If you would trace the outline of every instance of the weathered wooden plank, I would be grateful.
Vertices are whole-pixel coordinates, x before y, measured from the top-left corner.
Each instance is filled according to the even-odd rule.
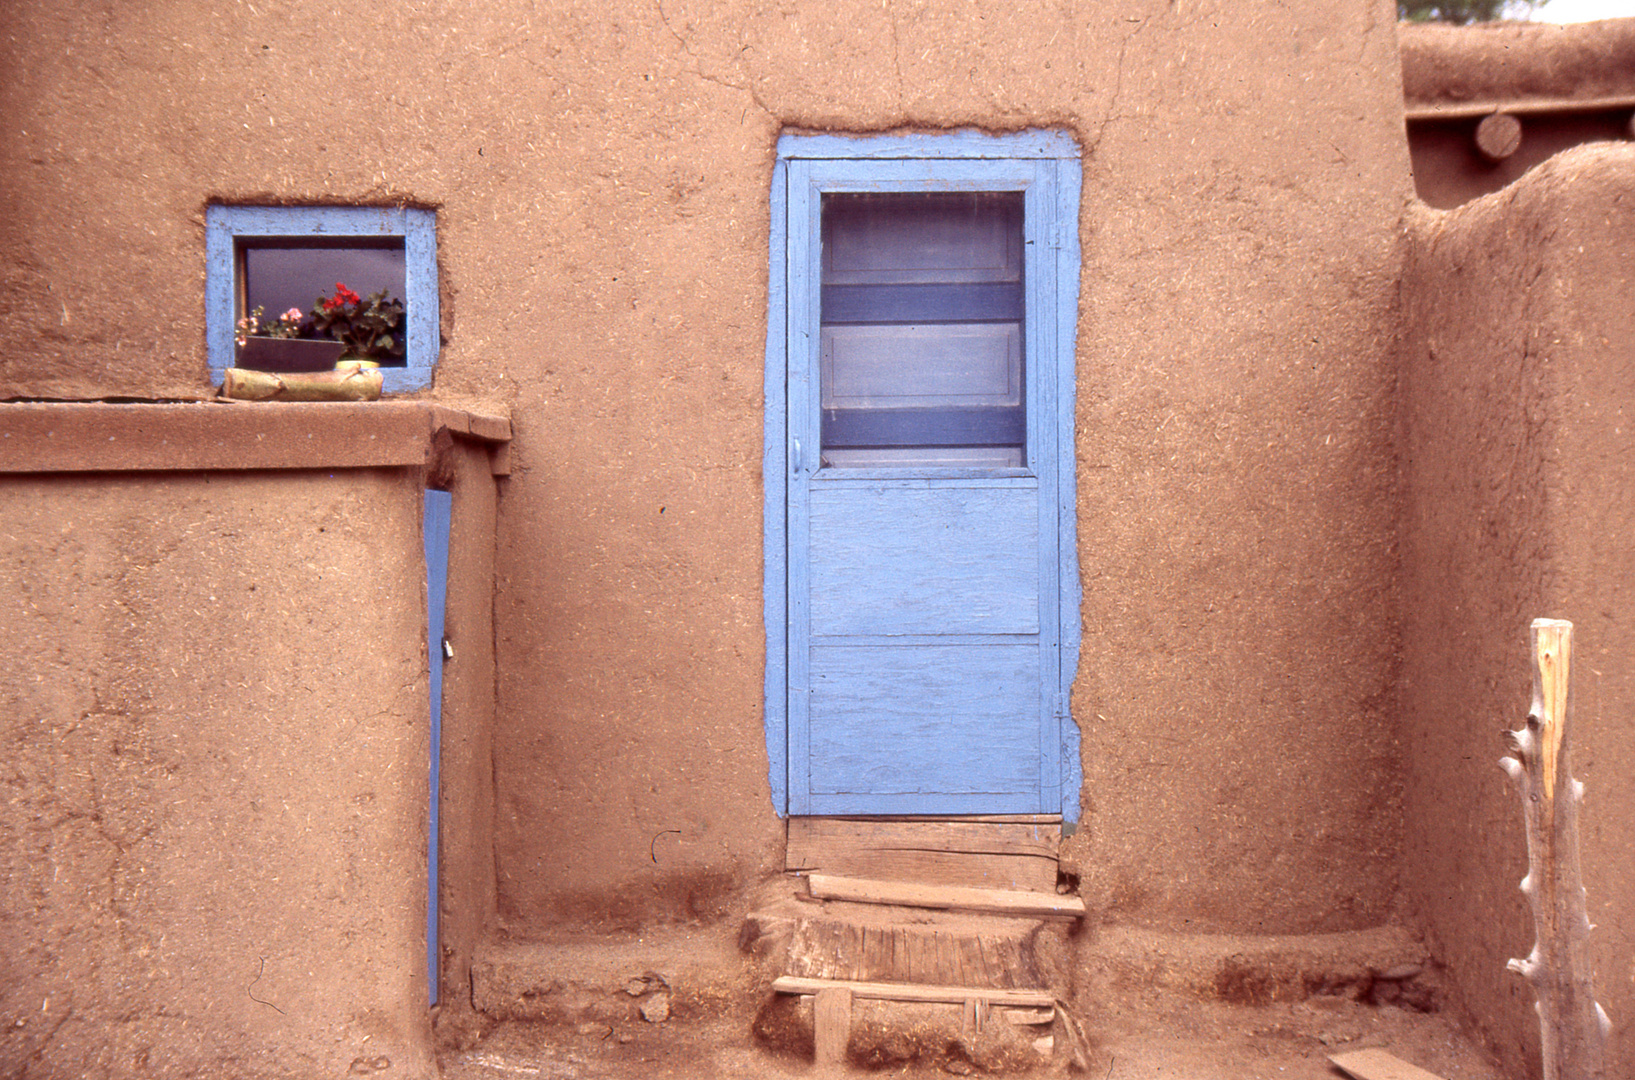
[[[927,886],[914,883],[847,878],[815,873],[808,876],[811,895],[821,898],[861,902],[1039,917],[1078,918],[1085,914],[1085,905],[1079,897],[1014,891],[942,886]]]
[[[866,999],[961,1004],[969,1000],[979,1000],[994,1005],[1039,1008],[1054,1007],[1054,996],[1047,990],[999,989],[895,983],[879,983],[798,977],[785,975],[773,981],[772,987],[775,992],[794,994],[816,994],[823,990],[843,986],[851,991],[853,997]]]
[[[913,850],[992,855],[1034,855],[1055,859],[1060,844],[1060,823],[1003,823],[963,820],[796,817],[789,819],[788,832],[790,850]]]
[[[908,850],[826,849],[798,849],[788,860],[787,869],[797,872],[819,871],[845,876],[890,880],[910,880],[928,884],[1053,892],[1058,878],[1056,859],[1022,855],[1008,856]]]
[[[836,814],[823,816],[812,820],[888,823],[893,822],[939,822],[1033,824],[1060,824],[1063,818],[1058,814],[962,814],[956,817],[945,815],[923,814],[859,815]]]
[[[1057,859],[1060,831],[1058,823],[1010,823],[933,820],[899,821],[798,817],[789,819],[785,869],[796,872],[817,871],[852,877],[909,880],[932,884],[1054,892],[1057,879]]]
[[[844,919],[803,920],[792,933],[786,955],[785,972],[795,976],[894,983],[907,982],[946,985],[1029,988],[1040,984],[1027,932],[1034,922],[1015,923],[1005,928],[970,926],[947,927],[914,924],[892,925],[863,925]]]
[[[850,1035],[853,992],[848,985],[828,985],[816,992],[814,1004],[814,1025],[815,1061],[819,1067],[839,1065],[844,1062]]]
[[[1329,1061],[1357,1080],[1442,1080],[1437,1075],[1403,1061],[1383,1049],[1370,1048],[1330,1056]]]

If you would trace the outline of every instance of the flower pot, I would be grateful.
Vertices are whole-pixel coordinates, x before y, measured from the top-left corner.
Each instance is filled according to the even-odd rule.
[[[377,361],[346,355],[338,359],[334,365],[334,369],[338,371],[376,370],[381,366]]]
[[[346,348],[342,342],[310,339],[250,337],[242,344],[237,346],[236,365],[241,368],[266,372],[312,372],[332,369]]]

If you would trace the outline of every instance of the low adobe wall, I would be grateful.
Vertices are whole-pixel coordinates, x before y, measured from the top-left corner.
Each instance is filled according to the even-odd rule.
[[[1445,210],[1501,188],[1560,151],[1588,142],[1630,139],[1631,108],[1635,108],[1635,19],[1614,19],[1595,23],[1563,26],[1501,22],[1464,27],[1405,23],[1398,27],[1408,137],[1416,191],[1428,204]],[[1494,161],[1478,149],[1475,139],[1478,123],[1498,110],[1511,115],[1519,122],[1520,142],[1505,156]]]
[[[1587,786],[1582,842],[1598,997],[1615,1022],[1608,1076],[1635,1073],[1635,988],[1630,960],[1635,927],[1635,783],[1627,758],[1635,739],[1635,570],[1628,553],[1635,526],[1635,457],[1630,453],[1635,420],[1635,277],[1629,268],[1635,228],[1628,192],[1635,173],[1635,147],[1593,146],[1565,152],[1506,190],[1449,213],[1417,216],[1405,281],[1404,402],[1405,441],[1403,730],[1406,774],[1405,888],[1471,1012],[1511,1069],[1537,1068],[1538,1038],[1530,988],[1503,966],[1533,946],[1531,917],[1517,885],[1527,869],[1519,800],[1496,764],[1505,751],[1502,730],[1517,727],[1530,701],[1529,621],[1542,615],[1575,622],[1575,773]]]
[[[458,1011],[472,944],[493,909],[488,734],[492,706],[490,605],[494,492],[486,447],[467,438],[434,437],[432,408],[377,406],[210,406],[0,405],[0,632],[11,655],[0,681],[0,1016],[0,1074],[74,1078],[210,1075],[256,1078],[386,1071],[393,1076],[434,1076],[425,946],[429,718],[422,510],[427,451],[442,446],[431,470],[456,491],[448,634],[460,644],[447,670],[444,796],[460,791],[445,820],[444,1006]]]

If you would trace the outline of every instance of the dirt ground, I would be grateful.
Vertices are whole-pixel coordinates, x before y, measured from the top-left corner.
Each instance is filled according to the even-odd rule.
[[[1074,1063],[1072,1037],[1057,1020],[1050,1058],[1010,1076],[1088,1076],[1098,1080],[1333,1080],[1343,1075],[1327,1061],[1330,1054],[1379,1046],[1445,1080],[1510,1080],[1460,1027],[1432,964],[1417,1000],[1432,1012],[1375,1004],[1385,995],[1339,978],[1312,997],[1286,989],[1318,971],[1350,972],[1356,949],[1387,956],[1380,943],[1398,932],[1383,930],[1365,935],[1317,935],[1295,939],[1168,935],[1108,929],[1081,943],[1095,958],[1081,965],[1072,996],[1074,1016],[1083,1029],[1088,1070]],[[496,954],[473,974],[491,1014],[519,1016],[524,1008],[540,1019],[442,1021],[439,1026],[441,1074],[449,1080],[575,1077],[590,1080],[805,1077],[812,1074],[810,1014],[769,992],[778,964],[735,948],[723,923],[619,935],[584,933]],[[901,1013],[897,1044],[931,1049],[883,1067],[850,1069],[854,1076],[922,1078],[990,1074],[971,1063],[1005,1057],[960,1047],[957,1018],[951,1036],[915,1031]],[[1264,975],[1263,995],[1250,1004],[1211,979],[1221,956],[1240,958]],[[864,1027],[882,1018],[878,1002],[854,1006],[854,1057],[870,1041]],[[878,1061],[889,1038],[870,1044]]]
[[[1081,1074],[1100,1080],[1333,1080],[1344,1075],[1327,1061],[1330,1054],[1378,1046],[1447,1080],[1506,1080],[1444,1014],[1426,1014],[1335,999],[1252,1007],[1170,998],[1122,1005],[1090,1019],[1085,1026],[1092,1042],[1090,1070]],[[449,1080],[514,1080],[527,1077],[656,1080],[711,1077],[725,1080],[811,1076],[811,1060],[771,1053],[752,1044],[747,1016],[719,1015],[674,1018],[662,1024],[585,1022],[576,1025],[510,1022],[497,1026],[475,1046],[445,1056],[442,1073]],[[857,1076],[924,1078],[972,1074],[971,1066],[957,1060],[931,1064],[910,1064],[869,1072],[851,1070]],[[1066,1054],[1058,1054],[1051,1064],[1030,1075],[1055,1076],[1070,1074]]]

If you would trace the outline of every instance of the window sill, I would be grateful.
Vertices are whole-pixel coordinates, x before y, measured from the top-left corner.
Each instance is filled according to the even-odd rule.
[[[495,475],[508,474],[510,418],[472,413],[421,401],[354,403],[264,403],[216,402],[129,404],[65,402],[0,403],[0,473],[247,470],[398,467],[426,465],[440,431],[490,444]]]

